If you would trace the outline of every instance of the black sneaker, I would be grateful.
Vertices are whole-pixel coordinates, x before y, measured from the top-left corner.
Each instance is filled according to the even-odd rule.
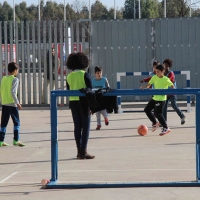
[[[186,117],[182,117],[184,118],[181,118],[181,125],[185,124]]]

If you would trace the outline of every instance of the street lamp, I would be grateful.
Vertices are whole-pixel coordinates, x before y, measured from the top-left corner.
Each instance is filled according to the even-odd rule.
[[[65,0],[64,1],[64,21],[66,21],[66,4]]]
[[[116,19],[116,0],[114,0],[114,19]]]
[[[89,19],[91,19],[91,11],[90,0],[89,1]]]
[[[166,18],[166,0],[164,0],[164,18]]]
[[[40,0],[38,0],[38,19],[40,22]]]

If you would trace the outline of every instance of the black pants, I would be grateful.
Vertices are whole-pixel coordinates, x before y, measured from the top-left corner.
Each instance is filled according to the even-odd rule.
[[[89,136],[90,128],[90,121],[91,117],[89,112],[84,112],[81,106],[80,101],[70,101],[70,107],[74,124],[74,135],[76,143],[77,148],[81,148],[86,149],[87,147],[88,140]],[[87,105],[86,106],[87,108]]]
[[[147,105],[144,110],[147,116],[153,124],[156,124],[156,117],[160,123],[164,128],[168,128],[165,120],[163,114],[163,106],[165,105],[165,101],[156,101],[152,99],[151,99]],[[152,111],[154,110],[154,115]]]
[[[14,138],[12,138],[16,141],[20,140],[19,139],[20,123],[18,108],[16,107],[2,105],[2,110],[1,121],[0,136],[0,140],[1,142],[4,141],[6,130],[7,125],[9,121],[10,116],[11,116],[14,126]]]

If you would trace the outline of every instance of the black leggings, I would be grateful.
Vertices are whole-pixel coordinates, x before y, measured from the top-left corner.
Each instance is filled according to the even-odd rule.
[[[147,105],[144,110],[147,116],[153,124],[156,124],[156,117],[160,123],[164,128],[168,128],[167,123],[166,125],[166,120],[164,119],[163,112],[163,106],[165,105],[165,101],[156,101],[152,99],[151,99]],[[152,110],[154,110],[154,115],[152,111]]]

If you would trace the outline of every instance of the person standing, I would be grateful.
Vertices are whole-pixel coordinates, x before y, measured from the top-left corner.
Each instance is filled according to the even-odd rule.
[[[74,124],[74,135],[76,143],[77,149],[77,158],[80,159],[93,159],[96,157],[87,153],[87,147],[90,130],[90,123],[91,119],[90,112],[90,108],[86,99],[86,97],[73,96],[69,96],[69,106],[71,110],[73,120]],[[66,79],[67,83],[67,89],[70,90],[78,90],[84,88],[88,88],[92,89],[92,81],[90,76],[86,71],[88,67],[89,62],[88,58],[83,52],[79,52],[77,53],[73,52],[68,56],[66,65],[69,70],[72,70],[72,72],[68,74]]]
[[[50,69],[50,54],[48,50],[47,55],[47,72],[48,73],[44,74],[44,79],[46,75],[47,81],[46,85],[44,80],[43,84],[42,99],[42,104],[43,104],[46,102],[44,101],[45,91],[48,87],[50,83],[51,72]],[[56,49],[52,48],[52,62],[51,60],[52,66],[51,64],[52,68],[52,90],[56,89],[55,88],[55,80],[56,70],[60,68],[60,60],[58,57],[57,63],[58,67],[57,69],[56,64],[55,60],[56,62],[55,58],[56,60],[55,54],[55,50]]]
[[[0,97],[2,105],[1,123],[0,132],[0,147],[8,146],[10,145],[4,142],[6,131],[10,116],[11,116],[14,126],[14,132],[13,145],[16,146],[24,147],[26,145],[20,142],[20,138],[19,134],[20,130],[20,121],[18,109],[19,110],[23,109],[17,97],[17,92],[19,84],[19,79],[16,77],[18,73],[19,67],[19,65],[14,62],[12,62],[8,64],[8,69],[9,75],[3,77],[1,81],[0,92]]]

